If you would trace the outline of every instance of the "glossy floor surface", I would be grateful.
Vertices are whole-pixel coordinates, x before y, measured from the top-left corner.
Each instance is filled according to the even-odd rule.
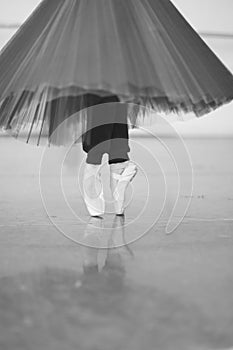
[[[0,205],[0,350],[7,350],[111,350],[180,350],[233,349],[233,165],[232,161],[233,141],[229,139],[188,139],[184,141],[187,149],[179,145],[180,141],[173,139],[162,140],[165,144],[151,138],[135,138],[132,142],[132,157],[141,169],[127,192],[129,206],[124,217],[114,217],[110,193],[104,180],[108,211],[101,219],[90,219],[83,204],[77,180],[79,165],[84,156],[77,146],[67,156],[62,148],[45,153],[41,163],[42,150],[4,136],[0,140]],[[108,178],[107,165],[103,169],[103,177]],[[174,151],[173,159],[167,149]],[[62,191],[58,188],[62,178]],[[179,206],[173,211],[175,202]],[[170,227],[166,226],[170,216]],[[64,172],[59,171],[62,163]],[[62,200],[65,192],[67,201]],[[177,192],[180,201],[176,202]]]

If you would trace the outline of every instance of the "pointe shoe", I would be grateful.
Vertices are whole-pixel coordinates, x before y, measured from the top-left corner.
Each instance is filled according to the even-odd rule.
[[[83,185],[84,201],[86,205],[88,211],[90,215],[94,217],[103,215],[105,211],[105,203],[104,199],[103,186],[99,170],[100,166],[91,164],[86,164],[86,166],[84,174]],[[100,187],[99,191],[95,189],[97,184],[99,188]]]
[[[137,168],[135,164],[129,161],[126,165],[122,168],[122,163],[113,164],[110,166],[111,182],[112,193],[114,200],[115,211],[116,215],[124,215],[125,205],[125,193],[127,188],[129,184],[133,179],[137,173]],[[119,172],[120,167],[123,170],[120,174]]]

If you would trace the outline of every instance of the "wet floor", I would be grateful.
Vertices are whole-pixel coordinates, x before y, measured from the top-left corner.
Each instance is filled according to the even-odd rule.
[[[166,224],[174,198],[172,194],[176,175],[169,167],[167,158],[159,150],[159,145],[152,142],[149,138],[137,141],[153,151],[157,156],[157,162],[147,170],[148,177],[155,185],[155,189],[150,189],[150,202],[136,222],[132,220],[146,199],[145,183],[142,170],[135,182],[137,188],[129,191],[129,206],[124,217],[115,217],[110,211],[101,219],[90,219],[85,210],[81,198],[74,189],[73,180],[76,169],[75,164],[83,157],[78,149],[72,152],[65,165],[64,186],[69,201],[77,217],[69,215],[61,204],[57,191],[55,169],[57,161],[63,158],[64,152],[60,150],[48,159],[43,177],[47,212],[44,207],[38,182],[38,167],[42,151],[4,137],[0,140],[1,148],[1,174],[0,297],[0,350],[36,349],[124,350],[179,349],[183,350],[233,349],[233,217],[233,190],[232,186],[233,168],[231,158],[233,142],[229,139],[215,140],[186,140],[192,160],[194,173],[194,191],[189,193],[189,176],[188,167],[181,167],[181,179],[184,183],[181,206],[176,215],[181,215],[186,196],[192,199],[187,213],[178,228],[170,234],[166,233]],[[159,208],[164,196],[159,168],[159,161],[167,171],[171,188],[161,216]],[[146,169],[147,160],[136,144],[132,144],[134,159]],[[155,216],[159,219],[149,228],[148,223],[152,223]],[[139,237],[140,230],[144,234]]]

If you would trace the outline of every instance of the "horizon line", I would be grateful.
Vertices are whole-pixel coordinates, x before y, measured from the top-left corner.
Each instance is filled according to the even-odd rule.
[[[205,31],[201,31],[197,33],[203,37],[210,37],[222,39],[233,39],[233,33],[225,32],[217,32]],[[0,23],[0,29],[19,29],[22,24],[16,23]]]

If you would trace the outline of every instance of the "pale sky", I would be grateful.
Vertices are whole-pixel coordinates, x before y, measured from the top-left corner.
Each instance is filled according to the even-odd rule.
[[[172,0],[173,3],[193,27],[197,31],[201,32],[205,31],[210,32],[221,32],[233,34],[233,0]],[[197,133],[205,131],[216,133],[233,133],[233,103],[230,104],[203,118],[183,124],[181,128],[184,133],[190,130],[196,131]],[[0,23],[22,23],[31,13],[40,2],[40,0],[0,0]],[[233,40],[211,39],[206,40],[206,42],[228,68],[233,72]],[[13,34],[15,30],[0,29],[0,49],[10,38]]]

